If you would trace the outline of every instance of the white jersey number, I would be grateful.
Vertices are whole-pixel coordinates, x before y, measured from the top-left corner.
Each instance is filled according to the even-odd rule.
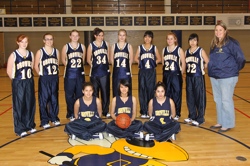
[[[165,70],[169,70],[174,71],[175,69],[174,63],[173,61],[170,65],[168,61],[166,61],[165,64]]]
[[[120,59],[117,59],[116,62],[117,63],[116,67],[122,67],[126,68],[126,59],[124,59],[121,63],[120,65]]]
[[[187,73],[196,73],[196,64],[188,64]]]
[[[30,68],[26,70],[24,69],[21,71],[22,77],[21,79],[26,79],[26,74],[27,76],[27,78],[31,78],[32,77],[31,70]]]
[[[71,68],[79,68],[83,65],[81,65],[82,60],[80,59],[74,60],[76,59],[71,59]]]
[[[97,62],[96,62],[98,65],[102,63],[102,64],[106,64],[106,57],[105,55],[102,59],[101,56],[97,56]]]

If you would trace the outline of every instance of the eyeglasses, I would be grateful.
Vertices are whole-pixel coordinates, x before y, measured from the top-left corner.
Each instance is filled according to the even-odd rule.
[[[53,38],[47,39],[49,38],[43,40],[48,41],[53,41]]]

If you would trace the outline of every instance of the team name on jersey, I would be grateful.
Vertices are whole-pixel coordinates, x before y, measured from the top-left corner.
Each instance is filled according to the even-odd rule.
[[[94,53],[94,57],[95,56],[102,54],[107,54],[107,49],[99,49],[95,51],[94,51],[93,55]]]
[[[128,59],[128,53],[122,52],[117,52],[116,54],[115,52],[114,58],[117,58],[122,57]]]
[[[83,111],[85,112],[81,112],[81,116],[84,117],[93,117],[95,115],[94,111]]]
[[[118,108],[118,114],[125,113],[129,113],[127,114],[131,113],[131,108],[129,107],[121,107],[123,108]]]
[[[141,55],[141,60],[148,58],[150,58],[154,60],[154,55],[151,53],[146,53]]]
[[[169,116],[169,112],[171,111],[168,110],[156,110],[155,112],[155,116]]]
[[[172,60],[176,62],[177,62],[178,57],[172,54],[167,54],[169,55],[164,55],[164,60]]]
[[[187,57],[186,59],[186,63],[191,62],[198,63],[199,62],[199,58],[192,56],[191,57]]]
[[[21,61],[23,62],[19,62],[17,65],[17,70],[25,67],[31,67],[32,65],[31,66],[32,62],[30,61]]]
[[[54,58],[48,58],[50,59],[46,59],[42,62],[43,66],[50,65],[48,64],[53,64],[58,65],[58,60]]]
[[[70,59],[76,57],[82,58],[82,53],[80,52],[73,52],[69,54],[68,55],[69,60]]]

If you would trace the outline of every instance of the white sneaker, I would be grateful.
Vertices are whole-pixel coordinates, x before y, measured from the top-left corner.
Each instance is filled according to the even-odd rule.
[[[22,137],[28,134],[27,132],[22,132],[20,135],[20,137]]]
[[[50,124],[46,124],[42,126],[44,127],[42,128],[46,129],[50,127]]]
[[[52,123],[56,126],[60,125],[60,121],[55,121]]]
[[[189,118],[187,118],[183,120],[185,121],[183,122],[190,123],[193,121],[193,120]]]
[[[30,131],[30,133],[33,133],[37,131],[35,128],[32,128]]]
[[[141,115],[141,118],[145,119],[146,117],[147,119],[147,115],[143,114],[145,115]]]
[[[76,139],[76,135],[72,134],[71,137],[72,140],[75,140]]]
[[[192,125],[199,126],[200,125],[197,121],[193,120],[192,123]]]
[[[146,134],[145,137],[146,142],[147,141],[154,140],[154,134]]]
[[[145,117],[149,119],[151,117],[149,115],[145,115],[147,116]]]
[[[112,134],[108,133],[108,137],[114,137]]]
[[[177,115],[173,118],[173,119],[177,121],[178,121],[180,117]]]
[[[139,131],[141,132],[135,133],[134,132],[134,137],[137,138],[143,139],[144,137],[143,132]]]
[[[93,138],[99,138],[101,140],[104,138],[102,133],[97,133],[93,135]]]
[[[174,133],[171,137],[172,140],[176,140],[176,135]]]
[[[71,122],[75,120],[75,118],[74,117],[70,117],[69,119]]]
[[[107,113],[106,116],[106,118],[110,118],[111,117],[110,113]]]

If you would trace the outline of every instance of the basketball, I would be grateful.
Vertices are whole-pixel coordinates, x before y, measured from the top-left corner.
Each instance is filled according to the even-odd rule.
[[[124,129],[128,128],[130,126],[131,122],[131,120],[128,114],[126,114],[122,113],[124,114],[119,114],[116,118],[116,124],[119,128]]]

